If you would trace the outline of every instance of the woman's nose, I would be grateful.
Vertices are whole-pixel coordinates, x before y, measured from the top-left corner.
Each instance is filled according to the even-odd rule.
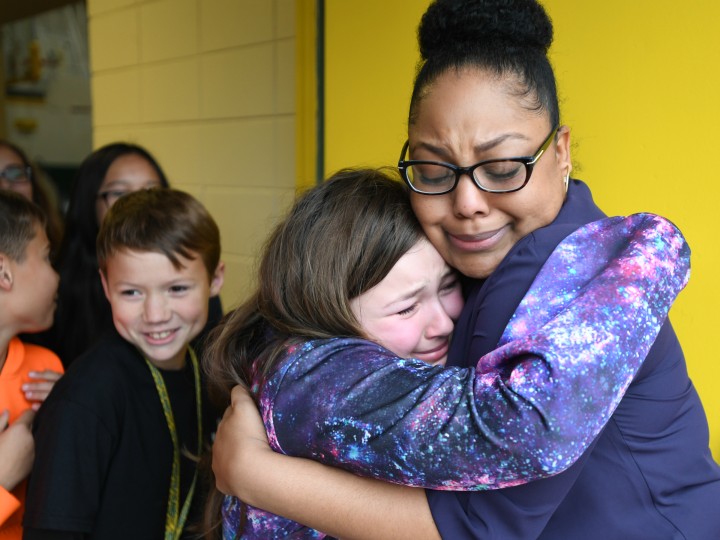
[[[479,214],[483,215],[487,215],[491,209],[488,200],[488,194],[480,189],[475,183],[473,178],[468,173],[461,176],[455,189],[451,194],[453,198],[453,210],[456,216],[466,218],[471,218]]]

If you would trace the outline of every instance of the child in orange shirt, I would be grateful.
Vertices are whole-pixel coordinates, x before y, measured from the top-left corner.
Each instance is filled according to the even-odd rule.
[[[45,231],[46,219],[39,207],[17,194],[0,189],[0,539],[20,539],[22,535],[21,523],[26,485],[25,479],[31,469],[34,453],[34,445],[30,427],[35,411],[61,373],[62,365],[56,355],[47,349],[22,343],[16,336],[20,333],[36,332],[48,328],[52,324],[58,277],[49,263],[50,245]]]

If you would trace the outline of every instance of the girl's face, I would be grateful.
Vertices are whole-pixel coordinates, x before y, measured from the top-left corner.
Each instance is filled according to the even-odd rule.
[[[369,338],[403,358],[416,358],[431,364],[445,364],[450,338],[455,322],[463,307],[463,299],[456,274],[445,262],[437,251],[427,240],[423,239],[401,257],[392,269],[378,285],[351,300],[351,308],[361,327]]]
[[[15,191],[29,200],[32,200],[33,194],[33,189],[31,181],[27,173],[27,167],[20,157],[11,149],[0,144],[0,188]]]
[[[561,127],[556,138],[536,163],[528,184],[518,192],[494,194],[481,191],[467,174],[462,177],[454,191],[443,195],[410,194],[412,206],[429,239],[448,263],[465,275],[474,278],[484,278],[491,274],[516,242],[533,231],[548,224],[557,216],[565,197],[565,175],[570,173],[569,132],[566,127]],[[534,112],[523,106],[522,97],[513,94],[510,83],[474,68],[444,73],[428,88],[417,106],[413,120],[409,127],[409,159],[441,161],[461,166],[469,166],[483,160],[528,156],[534,155],[552,129],[546,114]]]
[[[108,169],[98,192],[96,207],[98,224],[101,224],[105,215],[114,202],[125,194],[143,189],[162,186],[160,176],[151,163],[138,154],[126,154],[114,160]]]

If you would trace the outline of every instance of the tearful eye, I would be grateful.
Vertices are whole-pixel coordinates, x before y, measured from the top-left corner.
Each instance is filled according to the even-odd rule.
[[[409,167],[408,173],[413,182],[418,185],[433,186],[442,185],[453,182],[455,178],[454,171],[444,166],[437,164],[416,164]]]
[[[441,285],[441,291],[446,292],[450,292],[454,290],[458,287],[459,287],[459,281],[457,277],[453,277],[446,282]]]
[[[398,312],[396,313],[399,315],[404,316],[412,314],[417,308],[417,304],[413,304],[413,305],[409,307]]]
[[[524,180],[525,167],[522,163],[511,161],[498,161],[485,164],[475,170],[482,174],[484,180],[491,182],[508,182],[522,178]]]

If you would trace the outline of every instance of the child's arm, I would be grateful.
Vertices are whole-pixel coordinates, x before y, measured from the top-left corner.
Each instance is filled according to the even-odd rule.
[[[0,416],[0,525],[6,521],[20,506],[20,502],[9,492],[25,479],[31,470],[34,454],[34,444],[31,432],[31,426],[35,411],[29,410],[23,413],[12,425],[8,426],[9,413],[5,410]]]
[[[430,367],[416,361],[403,361],[369,343],[358,340],[325,340],[297,346],[264,386],[259,400],[273,448],[289,455],[307,457],[360,474],[406,485],[435,489],[458,490],[508,487],[559,473],[576,461],[607,422],[652,344],[677,293],[684,287],[689,273],[689,250],[679,230],[658,216],[640,215],[627,218],[611,218],[585,227],[574,233],[554,252],[518,310],[523,316],[512,319],[504,346],[479,360],[476,371]]]
[[[309,460],[289,457],[273,452],[269,447],[263,424],[252,400],[244,389],[238,386],[232,391],[233,406],[227,410],[218,428],[213,448],[213,467],[220,491],[238,496],[249,504],[267,509],[337,537],[348,539],[361,538],[390,538],[416,540],[439,538],[423,489],[405,487],[365,478]]]
[[[22,385],[22,389],[27,400],[33,402],[32,409],[37,410],[47,397],[57,381],[62,377],[62,373],[47,369],[43,371],[34,371],[27,374],[32,381]]]

